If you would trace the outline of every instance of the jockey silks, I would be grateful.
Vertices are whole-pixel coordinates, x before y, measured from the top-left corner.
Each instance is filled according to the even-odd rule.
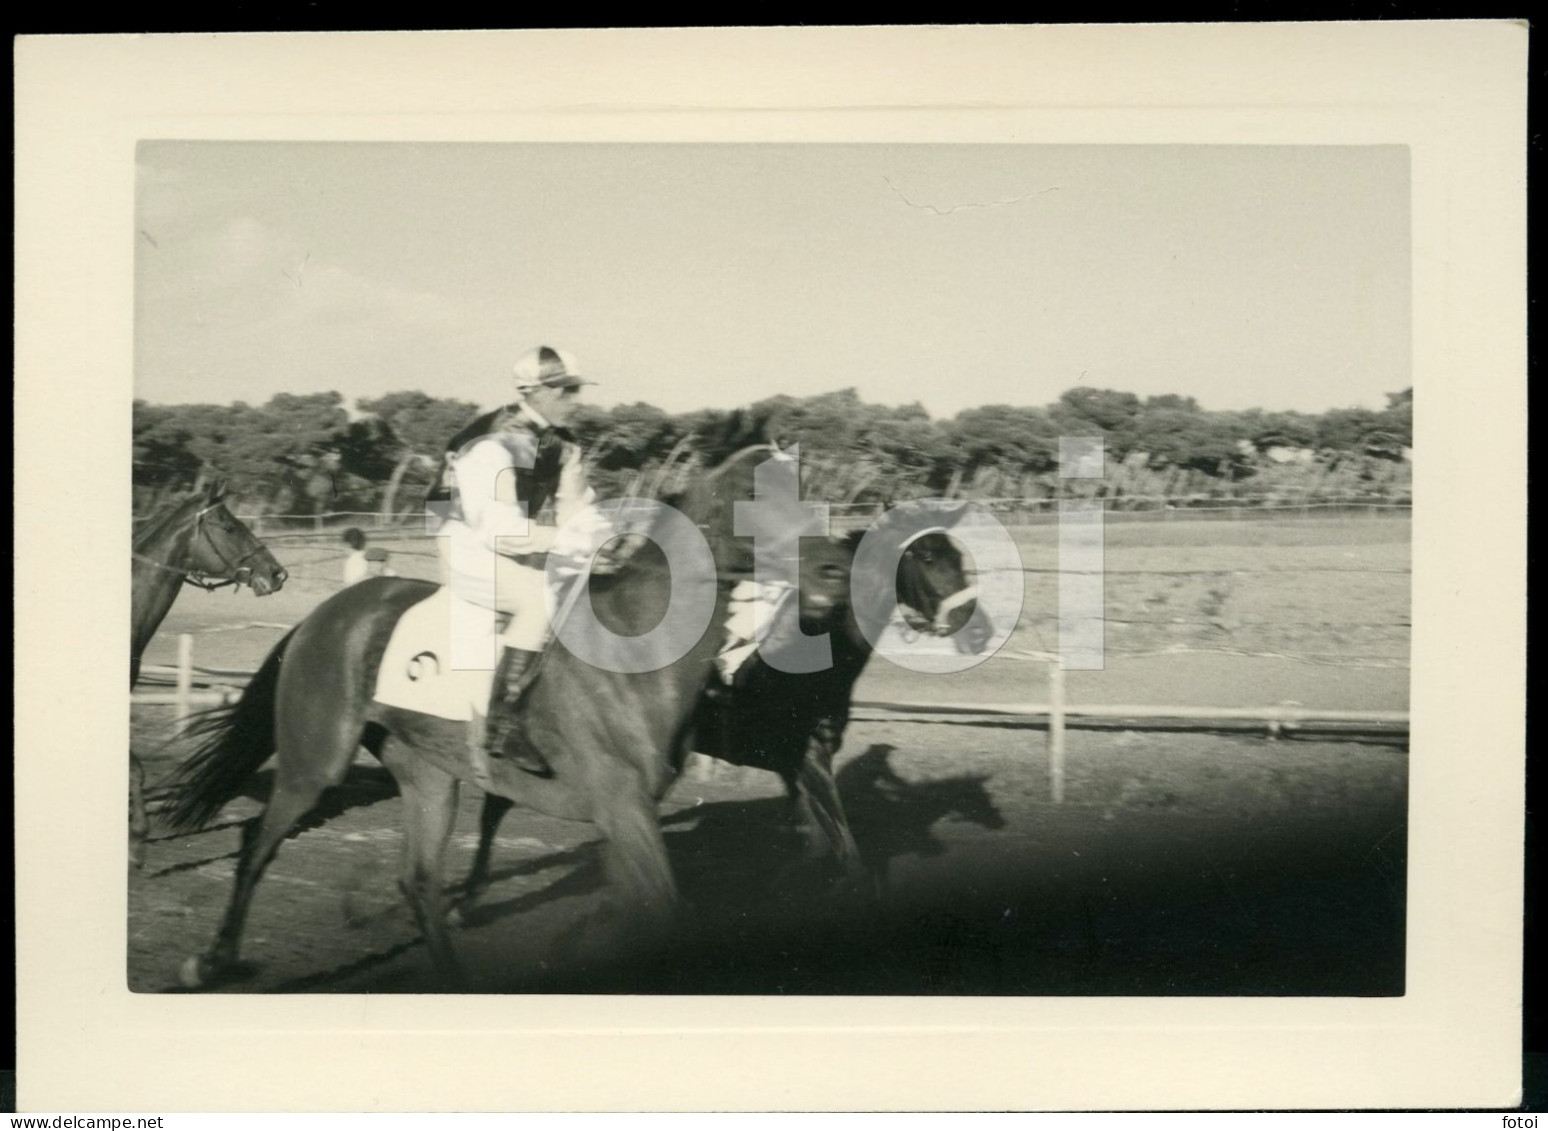
[[[502,645],[532,652],[544,648],[550,629],[546,562],[556,549],[562,562],[577,556],[583,564],[608,536],[606,519],[596,510],[594,493],[587,484],[580,451],[566,432],[551,425],[528,405],[520,404],[481,415],[449,441],[441,479],[430,499],[446,517],[438,530],[444,581],[468,611],[485,609],[483,627],[457,632],[456,666],[485,666],[492,656],[489,646],[497,632]],[[499,499],[497,485],[513,477],[517,502]],[[558,526],[539,526],[534,520],[551,503]],[[511,615],[505,630],[498,631],[488,613]],[[565,545],[555,547],[561,533],[569,535]]]
[[[465,522],[460,490],[456,486],[455,459],[464,449],[483,437],[492,440],[507,448],[514,470],[517,497],[530,519],[535,519],[557,492],[566,443],[574,440],[566,430],[549,425],[541,426],[525,417],[536,414],[516,407],[502,407],[481,415],[449,440],[439,466],[435,485],[427,498],[427,504],[448,504],[447,518]],[[488,491],[491,485],[481,485],[474,489]]]

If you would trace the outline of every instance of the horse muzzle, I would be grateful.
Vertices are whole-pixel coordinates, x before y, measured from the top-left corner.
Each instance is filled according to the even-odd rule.
[[[245,567],[238,571],[235,579],[240,583],[247,584],[253,591],[256,596],[266,596],[281,589],[289,574],[282,566],[270,571],[259,572]]]
[[[993,635],[987,616],[982,613],[977,604],[979,593],[977,585],[969,585],[944,599],[938,608],[930,631],[939,636],[952,636],[959,651],[978,655],[984,651]]]

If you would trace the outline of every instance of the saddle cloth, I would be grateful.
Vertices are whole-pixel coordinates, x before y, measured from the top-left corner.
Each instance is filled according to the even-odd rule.
[[[381,704],[454,721],[466,721],[487,711],[493,684],[493,653],[490,668],[453,668],[451,661],[451,627],[455,614],[453,603],[459,600],[444,586],[408,609],[400,618],[384,652],[377,676],[374,699]],[[785,602],[795,597],[793,586],[742,581],[732,591],[726,625],[727,638],[716,660],[718,673],[728,685],[757,650],[756,629],[762,619],[772,620]]]
[[[495,670],[451,667],[451,629],[455,597],[444,586],[410,608],[400,618],[381,660],[374,696],[376,702],[453,721],[469,721],[476,710],[480,716],[487,712]]]

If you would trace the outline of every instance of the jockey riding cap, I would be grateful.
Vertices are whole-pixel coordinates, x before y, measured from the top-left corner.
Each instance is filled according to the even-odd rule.
[[[545,387],[559,389],[573,388],[594,383],[581,377],[576,356],[568,351],[546,346],[541,346],[523,353],[512,366],[517,390],[527,390]]]

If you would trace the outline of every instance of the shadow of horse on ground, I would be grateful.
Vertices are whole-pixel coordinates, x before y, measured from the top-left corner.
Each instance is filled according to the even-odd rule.
[[[877,880],[876,887],[844,885],[833,860],[806,858],[804,840],[789,818],[790,799],[781,797],[709,802],[670,813],[661,822],[687,914],[676,945],[630,964],[584,970],[558,965],[535,977],[506,977],[504,991],[598,993],[788,993],[902,992],[901,973],[887,956],[888,946],[912,937],[920,909],[885,904],[874,897],[894,875],[894,863],[901,857],[942,857],[951,852],[953,836],[943,823],[966,822],[988,831],[1003,828],[1006,822],[986,791],[986,774],[910,780],[891,766],[892,746],[872,746],[840,769],[837,779],[864,864]],[[582,873],[596,867],[578,860]]]
[[[892,862],[902,856],[937,857],[945,854],[949,847],[936,831],[941,822],[966,822],[994,832],[1007,824],[986,790],[987,773],[912,781],[898,774],[889,763],[895,746],[875,744],[840,768],[836,778],[864,866],[873,878],[879,895],[885,895],[892,879]]]
[[[484,971],[502,992],[767,992],[786,976],[780,971],[794,961],[822,979],[831,977],[795,955],[826,955],[846,963],[834,968],[832,992],[843,992],[845,980],[868,977],[859,967],[846,974],[856,942],[888,916],[867,891],[841,886],[832,860],[806,860],[803,839],[790,820],[788,797],[766,797],[751,800],[710,802],[671,813],[662,820],[668,850],[688,913],[680,949],[641,958],[636,964],[603,969],[569,960],[574,941],[563,930],[546,948],[551,963],[543,970]],[[968,822],[990,831],[1006,824],[985,789],[986,774],[910,780],[892,768],[893,746],[875,745],[844,764],[836,777],[865,864],[882,892],[900,857],[939,857],[949,853],[951,837],[943,822]],[[524,879],[541,884],[480,906],[463,925],[468,928],[489,928],[566,897],[593,897],[604,887],[598,844],[586,842],[508,863],[491,877],[497,882]],[[355,765],[302,828],[313,828],[347,810],[373,805],[397,795],[396,782],[379,766]],[[276,992],[325,992],[372,972],[419,943],[413,939],[346,965],[303,975],[275,988]],[[401,911],[399,905],[352,913],[349,891],[345,891],[345,921],[357,928]],[[257,802],[265,798],[272,774],[264,770],[243,793]],[[209,859],[173,865],[167,871],[203,867]]]
[[[834,886],[835,874],[831,860],[805,860],[800,837],[789,818],[787,797],[751,801],[717,802],[679,811],[664,818],[668,847],[681,874],[685,898],[701,912],[709,913],[717,906],[738,916],[747,913],[746,903],[763,906],[799,903],[827,904],[832,910],[854,910],[853,890]],[[836,779],[864,867],[873,879],[875,894],[884,896],[892,879],[894,861],[903,856],[940,857],[950,848],[939,827],[942,822],[967,822],[989,831],[1002,829],[1006,823],[984,787],[989,775],[965,775],[910,781],[889,764],[896,747],[875,744],[840,768]]]

